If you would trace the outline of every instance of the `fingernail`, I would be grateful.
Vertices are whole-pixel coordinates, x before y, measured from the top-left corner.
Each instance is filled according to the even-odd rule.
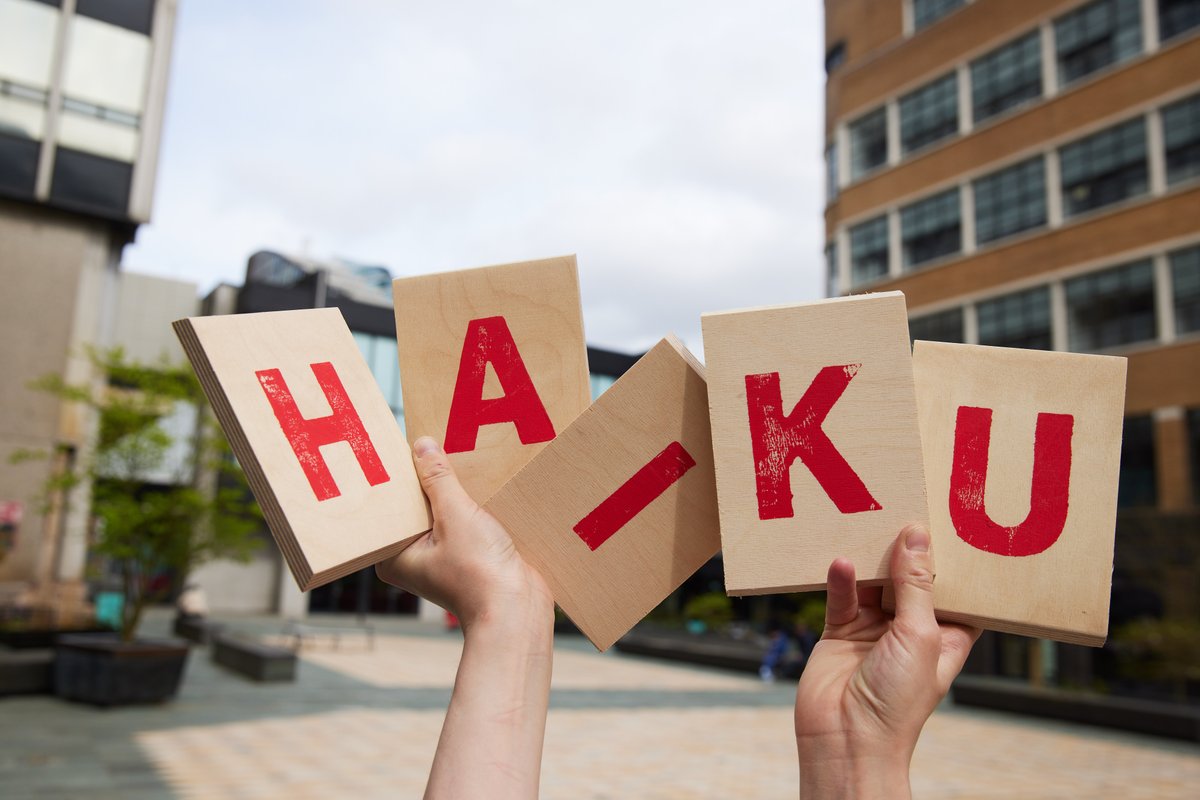
[[[906,548],[911,552],[928,552],[930,547],[930,535],[927,529],[922,526],[912,526],[908,530],[905,542]]]
[[[413,445],[413,451],[418,458],[433,453],[440,453],[441,449],[437,442],[431,437],[426,436],[422,436],[415,441]]]

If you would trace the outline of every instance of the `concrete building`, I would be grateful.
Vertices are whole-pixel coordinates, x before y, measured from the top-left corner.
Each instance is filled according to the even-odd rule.
[[[1121,481],[1114,619],[1119,622],[1127,605],[1119,593],[1122,577],[1146,548],[1137,519],[1174,520],[1175,544],[1197,537],[1195,509],[1200,498],[1200,1],[1179,0],[826,0],[827,260],[829,295],[901,289],[907,297],[913,338],[1128,356],[1129,366]],[[1194,619],[1200,617],[1195,586],[1197,565],[1183,561],[1177,586],[1142,587],[1159,595],[1157,613]]]
[[[52,611],[78,604],[87,543],[88,487],[82,486],[69,497],[52,497],[46,514],[39,492],[50,470],[84,458],[94,420],[78,409],[27,389],[30,380],[55,373],[75,384],[94,380],[83,348],[111,343],[116,319],[117,279],[121,253],[140,225],[150,220],[177,0],[0,0],[0,269],[6,278],[0,297],[0,357],[5,379],[0,386],[0,500],[9,510],[0,563],[0,595],[21,595]],[[10,465],[9,454],[22,449],[48,452],[51,459]]]

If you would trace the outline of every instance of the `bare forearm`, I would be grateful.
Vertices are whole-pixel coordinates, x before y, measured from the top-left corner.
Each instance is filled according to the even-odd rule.
[[[553,609],[542,604],[534,604],[528,608],[512,610],[478,621],[465,629],[464,650],[426,793],[427,800],[486,797],[500,799],[537,797],[552,665]]]

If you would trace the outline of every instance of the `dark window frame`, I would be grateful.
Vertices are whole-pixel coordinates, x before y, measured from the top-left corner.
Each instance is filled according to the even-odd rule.
[[[1037,29],[1012,41],[971,62],[972,119],[977,124],[1003,114],[1043,95],[1041,30]],[[1034,54],[1032,64],[1025,60],[1030,53]]]
[[[981,246],[1027,231],[1045,227],[1048,221],[1048,203],[1044,157],[1039,155],[973,180],[976,244]]]
[[[888,277],[890,260],[889,225],[888,216],[884,214],[848,228],[848,237],[850,248],[851,288],[856,287]],[[859,252],[858,248],[860,244],[869,244],[873,246],[864,252]],[[877,246],[882,240],[882,247]]]
[[[1050,290],[1049,286],[1039,286],[989,299],[976,304],[978,339],[980,345],[1046,350],[1053,350],[1052,316]]]
[[[902,256],[902,267],[906,272],[921,269],[933,262],[961,253],[963,245],[962,232],[961,190],[956,186],[903,207],[900,211],[900,232]],[[954,213],[947,213],[951,208]]]
[[[1149,192],[1149,147],[1144,116],[1140,116],[1060,147],[1058,151],[1060,163],[1063,217],[1070,217],[1144,195]]]
[[[1107,268],[1066,280],[1064,286],[1066,301],[1069,350],[1077,352],[1093,352],[1157,341],[1158,335],[1154,267],[1151,259],[1142,259]]]

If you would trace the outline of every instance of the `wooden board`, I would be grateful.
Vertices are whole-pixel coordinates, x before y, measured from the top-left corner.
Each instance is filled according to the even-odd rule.
[[[424,434],[442,442],[464,486],[477,501],[484,502],[590,404],[590,388],[575,257],[567,257],[397,279],[393,285],[406,433],[410,443]]]
[[[301,590],[311,589],[391,556],[432,526],[429,510],[417,478],[408,447],[392,414],[337,308],[191,318],[174,322],[174,327],[259,502],[271,530]]]
[[[914,366],[936,561],[935,605],[939,618],[998,630],[1091,645],[1102,644],[1107,635],[1126,371],[1126,358],[938,343],[918,341],[914,350]]]
[[[727,593],[737,595],[814,590],[825,586],[828,564],[839,555],[853,560],[861,584],[881,585],[887,577],[891,544],[904,524],[928,521],[912,375],[904,295],[892,292],[785,306],[702,315]]]
[[[673,336],[655,346],[493,497],[485,507],[507,527],[522,555],[546,577],[558,604],[600,651],[606,649],[717,552],[720,544],[703,368]]]

